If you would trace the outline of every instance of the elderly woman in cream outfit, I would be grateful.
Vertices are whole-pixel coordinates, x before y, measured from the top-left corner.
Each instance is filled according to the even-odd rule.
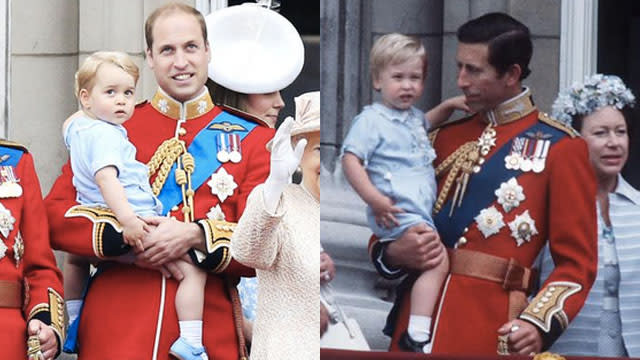
[[[234,232],[231,242],[231,251],[234,258],[245,265],[255,268],[258,279],[258,303],[251,350],[251,359],[319,359],[318,330],[319,325],[318,280],[320,241],[319,237],[320,209],[319,197],[320,155],[320,117],[319,92],[310,92],[295,98],[297,119],[287,118],[280,127],[271,143],[271,172],[265,183],[256,187],[250,195],[244,212]],[[303,178],[300,185],[290,183],[290,177],[299,165],[302,170]]]

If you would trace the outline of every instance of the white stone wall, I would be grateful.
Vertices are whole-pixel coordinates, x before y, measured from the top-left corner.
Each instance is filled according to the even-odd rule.
[[[41,182],[43,195],[47,194],[67,157],[61,134],[61,125],[65,118],[78,109],[73,92],[73,78],[79,64],[88,55],[99,50],[121,50],[132,56],[142,71],[137,90],[138,100],[149,98],[155,90],[155,81],[144,60],[144,20],[155,9],[169,0],[32,0],[27,1],[11,1],[10,18],[11,37],[10,60],[10,78],[11,82],[7,138],[26,145],[35,157],[36,168]],[[194,0],[182,0],[186,4],[194,5]]]

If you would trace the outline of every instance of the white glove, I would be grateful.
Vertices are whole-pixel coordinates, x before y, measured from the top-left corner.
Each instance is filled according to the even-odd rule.
[[[291,117],[287,117],[276,132],[272,141],[270,164],[270,173],[264,184],[263,190],[264,202],[266,210],[271,214],[275,213],[281,195],[284,189],[290,182],[291,178],[301,161],[307,141],[306,139],[301,139],[293,149],[291,142],[291,130],[295,120]]]

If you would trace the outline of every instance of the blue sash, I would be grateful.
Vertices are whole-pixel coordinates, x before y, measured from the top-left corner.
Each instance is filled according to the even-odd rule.
[[[6,155],[10,155],[7,159],[1,162],[0,161],[0,166],[17,166],[24,152],[23,150],[13,148],[4,146],[0,146],[0,157]]]
[[[241,141],[258,125],[235,115],[223,111],[219,114],[205,127],[198,133],[191,144],[188,148],[188,152],[194,157],[196,165],[193,173],[191,176],[192,187],[194,191],[200,187],[222,164],[218,161],[217,156],[216,138],[221,133],[223,133],[222,126],[214,127],[211,125],[217,124],[228,123],[241,126],[244,130],[238,130],[240,126],[234,126],[234,133],[238,133]],[[177,165],[173,164],[166,181],[158,197],[163,205],[163,214],[165,215],[175,206],[182,202],[182,192],[181,188],[174,180]]]
[[[496,201],[495,190],[499,188],[500,184],[521,174],[522,170],[513,170],[505,168],[504,158],[511,152],[513,138],[499,149],[484,163],[480,172],[471,176],[468,183],[465,196],[461,206],[455,209],[450,218],[449,214],[452,203],[451,198],[445,203],[438,214],[434,215],[433,219],[439,234],[443,242],[447,247],[452,248],[460,237],[465,227],[469,226],[480,211]],[[540,121],[514,137],[522,137],[527,133],[540,131],[552,136],[548,139],[553,144],[565,136],[565,133]]]

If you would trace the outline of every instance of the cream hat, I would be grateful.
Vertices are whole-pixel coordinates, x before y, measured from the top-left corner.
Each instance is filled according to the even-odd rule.
[[[215,11],[205,17],[210,47],[211,59],[208,66],[208,76],[215,82],[231,90],[246,94],[262,94],[281,90],[289,85],[297,78],[304,64],[304,48],[302,40],[295,28],[285,17],[274,11],[262,7],[254,3],[245,3],[241,5],[232,6]]]
[[[320,131],[320,91],[315,91],[302,94],[294,99],[296,112],[294,124],[292,128],[291,136],[294,136],[305,133]]]
[[[294,98],[296,112],[291,131],[291,137],[306,133],[320,131],[320,91],[314,91],[312,92],[308,92]],[[267,150],[271,151],[273,140],[270,140],[266,146]]]

